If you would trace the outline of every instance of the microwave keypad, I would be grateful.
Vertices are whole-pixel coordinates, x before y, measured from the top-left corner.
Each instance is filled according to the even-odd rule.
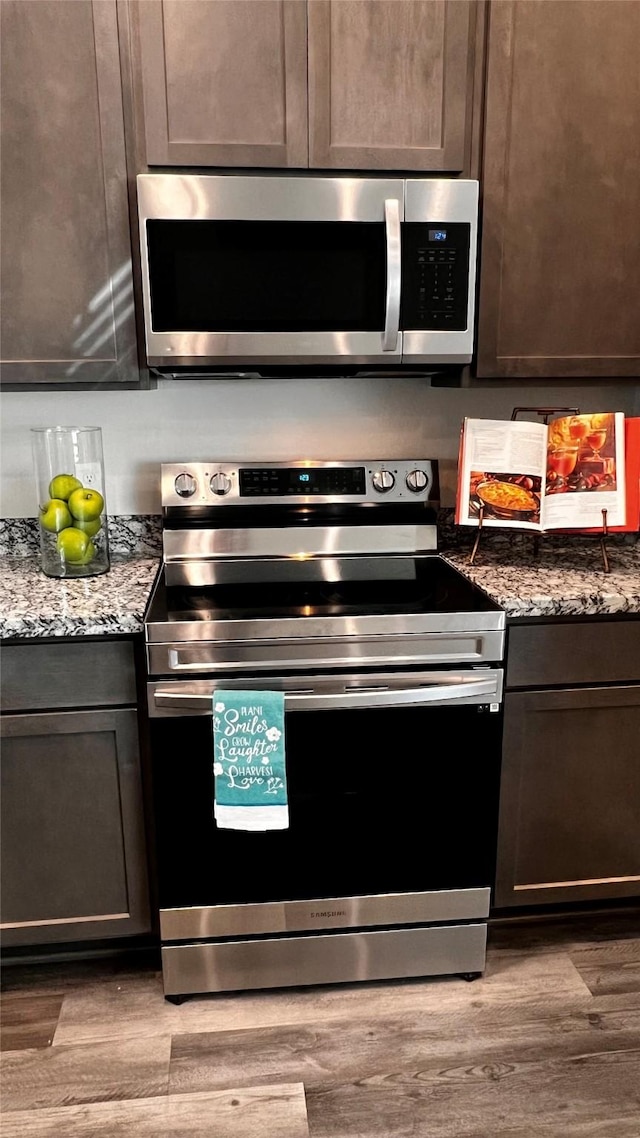
[[[442,224],[436,228],[433,224],[419,223],[404,223],[402,253],[402,328],[409,330],[465,330],[467,326],[467,300],[468,294],[470,226],[465,223]]]

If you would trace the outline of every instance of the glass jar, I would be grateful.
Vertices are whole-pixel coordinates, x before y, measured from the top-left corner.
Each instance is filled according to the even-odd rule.
[[[106,573],[110,566],[105,501],[104,470],[101,429],[97,427],[58,426],[32,430],[33,451],[37,490],[38,514],[42,570],[47,576],[70,578],[86,577]]]

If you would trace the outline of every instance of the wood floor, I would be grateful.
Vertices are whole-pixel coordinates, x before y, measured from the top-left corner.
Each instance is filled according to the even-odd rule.
[[[164,1001],[159,972],[115,960],[35,966],[9,965],[2,970],[1,1138],[275,1138],[640,1138],[640,909],[616,914],[492,927],[486,975],[470,985],[456,978],[198,997],[178,1007]]]

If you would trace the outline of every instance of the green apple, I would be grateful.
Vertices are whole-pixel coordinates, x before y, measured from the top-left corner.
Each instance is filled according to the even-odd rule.
[[[39,508],[39,518],[41,526],[46,530],[53,533],[57,533],[72,525],[73,520],[66,501],[53,498]]]
[[[74,527],[82,531],[90,538],[96,535],[101,528],[102,524],[101,518],[99,516],[96,520],[84,521],[77,518],[73,519],[73,523]]]
[[[50,498],[67,501],[73,491],[83,488],[81,481],[74,476],[69,474],[61,474],[54,477],[49,486],[49,492]]]
[[[95,548],[86,533],[76,527],[70,526],[59,533],[57,540],[57,549],[66,563],[74,565],[84,565],[89,563],[95,555]]]
[[[70,496],[68,504],[71,512],[74,518],[84,522],[92,521],[100,517],[104,507],[104,500],[101,494],[96,490],[88,488],[81,488],[73,491]]]
[[[89,540],[86,548],[85,553],[81,561],[81,565],[86,565],[90,563],[94,558],[96,554],[96,548],[94,544]]]

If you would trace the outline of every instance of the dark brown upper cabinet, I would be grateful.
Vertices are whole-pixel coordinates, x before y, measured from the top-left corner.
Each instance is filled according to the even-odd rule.
[[[85,386],[139,383],[133,293],[123,114],[116,0],[74,0],[73,4],[50,0],[3,0],[0,9],[2,25],[2,206],[1,210],[2,342],[2,382],[10,387],[29,385]]]
[[[307,165],[307,5],[299,0],[140,0],[133,9],[138,26],[147,165],[303,167]]]
[[[476,7],[465,0],[299,0],[140,0],[132,5],[140,80],[147,165],[162,165],[389,170],[463,171],[469,140],[470,99]]]
[[[471,5],[459,0],[309,0],[309,165],[314,168],[459,171],[464,167]]]
[[[636,0],[553,0],[493,0],[489,8],[488,52],[484,152],[483,207],[477,373],[481,377],[637,377],[640,373],[640,72],[640,3]]]

